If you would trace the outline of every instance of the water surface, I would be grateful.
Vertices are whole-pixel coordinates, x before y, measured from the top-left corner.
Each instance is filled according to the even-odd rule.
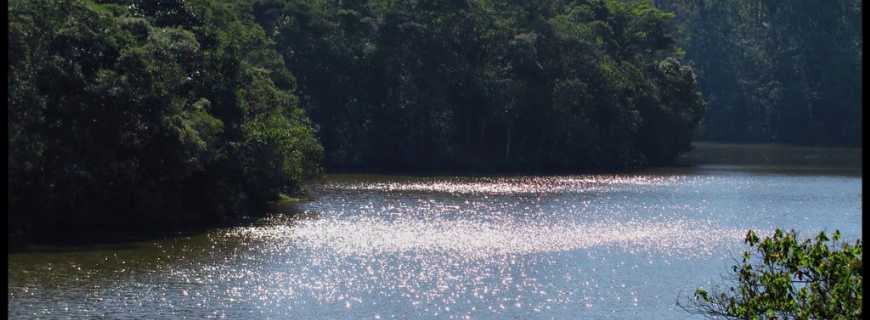
[[[748,228],[768,232],[777,227],[798,229],[803,235],[840,229],[849,240],[861,236],[861,171],[706,166],[695,168],[661,169],[635,174],[613,175],[472,177],[330,176],[311,187],[316,198],[288,213],[276,214],[253,225],[214,231],[196,236],[111,246],[53,250],[9,255],[9,318],[187,318],[464,319],[626,319],[692,319],[674,304],[679,295],[689,295],[696,287],[727,283],[723,278],[744,247],[742,240]]]

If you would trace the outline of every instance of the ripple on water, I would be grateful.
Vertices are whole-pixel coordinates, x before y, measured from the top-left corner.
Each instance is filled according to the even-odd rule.
[[[360,182],[327,182],[319,186],[320,190],[343,191],[371,191],[394,192],[432,192],[462,194],[511,194],[534,193],[554,193],[572,191],[576,192],[583,191],[587,192],[612,188],[620,186],[643,186],[672,184],[683,178],[682,176],[625,175],[584,175],[580,176],[528,176],[506,177],[472,177],[426,178],[406,178],[394,181]]]
[[[725,271],[741,248],[746,225],[763,231],[772,221],[802,223],[806,230],[842,224],[859,211],[860,202],[843,205],[842,197],[853,199],[856,182],[844,178],[819,181],[779,176],[718,173],[706,175],[604,175],[549,177],[332,178],[313,188],[319,198],[301,206],[302,214],[273,216],[258,225],[214,232],[205,237],[158,242],[146,250],[118,251],[109,259],[96,252],[51,257],[54,264],[20,263],[8,292],[11,318],[43,317],[178,318],[475,318],[645,318],[668,319],[684,314],[672,308],[677,291],[699,285]],[[54,287],[39,282],[56,278]],[[819,214],[832,209],[841,216]]]
[[[571,222],[561,224],[521,222],[504,222],[500,223],[462,220],[422,221],[407,219],[396,221],[386,221],[374,218],[344,219],[323,218],[304,222],[291,226],[283,225],[241,228],[230,231],[226,235],[273,241],[281,241],[346,255],[361,255],[391,253],[410,251],[431,252],[441,252],[473,258],[488,258],[494,255],[546,253],[582,249],[598,246],[611,246],[631,250],[644,250],[671,255],[686,255],[711,254],[717,246],[738,241],[745,235],[744,230],[719,228],[708,223],[685,221],[653,222],[603,222],[583,224]]]

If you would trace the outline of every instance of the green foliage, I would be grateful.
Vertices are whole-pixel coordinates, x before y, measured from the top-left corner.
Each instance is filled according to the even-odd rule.
[[[677,41],[685,50],[685,59],[695,67],[699,75],[699,85],[709,104],[705,117],[702,137],[709,140],[736,142],[770,142],[815,145],[861,146],[861,68],[862,64],[861,0],[816,1],[804,0],[785,1],[737,0],[703,1],[664,0],[657,2],[661,9],[676,12],[680,32]]]
[[[363,1],[255,1],[252,14],[268,33],[299,83],[300,102],[320,128],[327,166],[336,169],[430,170],[459,169],[484,170],[571,170],[622,169],[667,163],[686,148],[703,111],[703,102],[691,88],[696,84],[693,76],[663,74],[657,67],[663,62],[686,74],[693,72],[672,58],[676,53],[673,15],[657,9],[646,1],[443,1],[393,2]]]
[[[311,126],[292,92],[294,81],[262,29],[218,1],[172,2],[42,0],[10,2],[10,55],[8,79],[9,150],[8,173],[10,231],[28,231],[32,238],[78,227],[82,233],[100,226],[119,228],[171,228],[184,225],[217,223],[257,212],[280,193],[296,191],[303,180],[318,174],[322,149]]]
[[[592,0],[566,1],[532,1],[236,0],[143,1],[139,0],[19,0],[10,2],[8,44],[9,220],[14,229],[39,228],[46,232],[76,224],[138,227],[225,221],[260,210],[280,193],[297,191],[302,181],[320,173],[320,162],[333,169],[394,170],[619,170],[669,162],[687,147],[704,109],[692,69],[677,60],[675,17],[645,1]]]
[[[863,281],[862,252],[863,244],[859,238],[854,244],[840,242],[840,233],[836,230],[830,239],[823,231],[813,239],[799,240],[796,231],[784,232],[777,229],[772,237],[761,239],[751,229],[744,240],[753,250],[744,252],[741,264],[732,267],[738,281],[737,286],[721,292],[709,292],[701,288],[695,292],[694,300],[682,305],[686,310],[713,317],[740,319],[862,319],[862,285]]]

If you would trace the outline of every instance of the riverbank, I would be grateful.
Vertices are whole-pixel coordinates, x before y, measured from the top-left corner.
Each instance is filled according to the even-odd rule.
[[[694,142],[693,150],[680,156],[677,160],[677,164],[690,165],[769,165],[835,168],[862,168],[862,148],[811,147],[771,144],[734,144],[707,142]]]
[[[243,216],[223,221],[202,222],[179,225],[143,226],[137,230],[132,230],[128,228],[105,227],[101,228],[95,227],[86,229],[74,228],[53,231],[51,235],[42,234],[38,235],[28,234],[24,231],[8,232],[7,237],[7,252],[13,253],[20,252],[71,250],[80,247],[93,248],[103,246],[115,246],[138,242],[190,236],[207,232],[214,229],[253,224],[260,218],[269,214],[293,211],[297,205],[312,200],[310,196],[301,194],[291,195],[280,194],[277,200],[268,203],[263,214],[255,216]]]
[[[847,169],[851,175],[856,170],[861,170],[862,149],[858,148],[830,148],[759,144],[733,144],[698,142],[693,144],[694,150],[678,158],[677,163],[670,167],[693,166],[724,166],[723,170],[731,170],[733,166],[739,166],[743,170],[749,170],[755,167],[767,169],[779,167],[787,167],[791,169],[807,168],[811,169],[824,168]],[[92,230],[82,230],[75,228],[54,232],[47,238],[25,234],[21,232],[9,232],[8,237],[8,250],[15,251],[30,250],[31,245],[71,246],[126,242],[182,236],[222,227],[251,223],[258,218],[245,216],[235,220],[210,224],[178,226],[172,227],[164,225],[151,228],[142,227],[142,232],[130,232],[126,230],[111,231],[114,228],[103,228],[97,233]],[[281,195],[277,201],[269,203],[264,214],[291,211],[297,204],[311,200],[310,195],[299,194],[291,196]],[[426,172],[426,176],[453,176],[458,172]],[[371,173],[361,174],[341,175],[347,178],[356,179],[372,175]],[[463,176],[488,176],[494,173],[479,173],[474,174],[462,173]],[[520,173],[507,174],[508,176],[524,175]],[[575,174],[578,172],[561,172],[565,174]],[[405,175],[394,171],[394,175]],[[556,172],[547,172],[547,174],[559,174]],[[601,172],[585,172],[593,174]]]

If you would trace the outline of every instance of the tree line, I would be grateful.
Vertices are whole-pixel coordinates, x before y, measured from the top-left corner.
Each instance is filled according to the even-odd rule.
[[[280,194],[297,192],[302,182],[324,170],[409,171],[450,170],[482,171],[621,170],[668,163],[688,148],[705,109],[692,68],[680,62],[675,15],[656,8],[650,1],[586,0],[491,0],[235,0],[18,0],[8,3],[8,218],[10,233],[25,234],[38,231],[52,234],[79,229],[164,227],[229,221],[259,212]]]
[[[472,1],[450,0],[390,1],[270,1],[255,1],[252,12],[257,22],[271,35],[288,68],[299,80],[300,101],[316,124],[326,151],[327,168],[358,170],[539,170],[621,169],[666,163],[686,149],[704,109],[692,69],[677,61],[676,32],[672,14],[659,10],[647,1]]]
[[[684,58],[698,73],[700,88],[708,104],[699,136],[706,140],[735,142],[776,143],[828,146],[861,146],[862,31],[861,0],[654,0],[658,8],[674,13],[680,30],[677,43],[685,50]]]

